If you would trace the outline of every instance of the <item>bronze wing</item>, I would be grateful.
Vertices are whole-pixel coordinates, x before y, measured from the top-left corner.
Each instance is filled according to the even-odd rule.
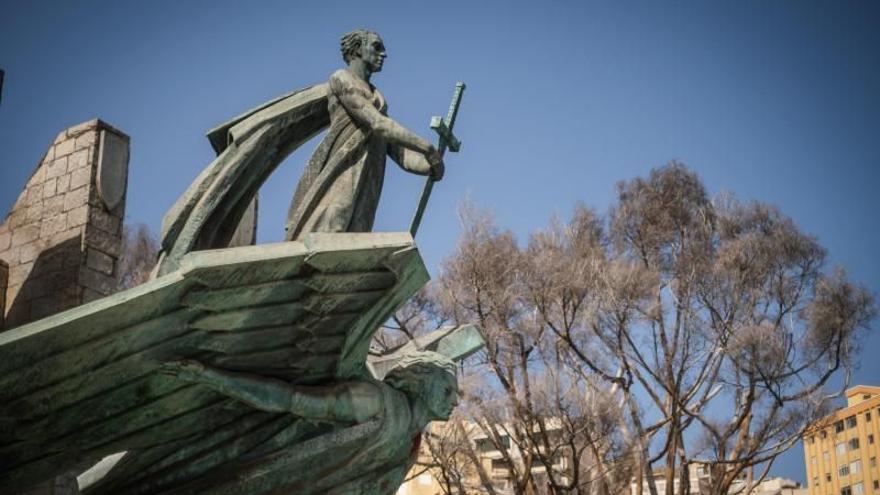
[[[277,377],[299,384],[317,384],[367,375],[365,362],[374,330],[429,279],[410,236],[405,233],[365,233],[361,234],[311,234],[304,241],[193,252],[182,258],[179,269],[135,288],[0,334],[0,494],[19,490],[63,472],[86,467],[108,455],[128,450],[123,462],[96,493],[139,493],[134,487],[144,487],[144,493],[155,493],[230,463],[291,446],[332,429],[332,425],[308,423],[293,416],[258,412],[199,385],[186,384],[156,372],[163,361],[190,357],[221,368]]]

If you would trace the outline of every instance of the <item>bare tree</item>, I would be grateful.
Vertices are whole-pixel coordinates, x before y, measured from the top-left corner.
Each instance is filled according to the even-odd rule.
[[[372,345],[375,350],[381,353],[394,349],[423,334],[438,329],[447,323],[447,319],[440,314],[436,301],[429,293],[430,287],[424,288],[417,293],[380,328],[373,340]]]
[[[555,224],[532,238],[526,262],[533,266],[529,282],[534,307],[541,320],[565,347],[570,363],[616,385],[629,409],[643,474],[653,494],[653,463],[663,461],[668,491],[678,477],[680,494],[688,491],[688,463],[706,460],[711,464],[710,492],[727,493],[736,480],[755,466],[763,465],[765,475],[775,457],[795,443],[807,424],[824,414],[826,403],[845,389],[859,337],[875,313],[873,298],[866,290],[851,284],[839,270],[829,275],[823,271],[826,255],[815,239],[799,231],[792,221],[773,208],[759,203],[744,205],[729,199],[713,205],[695,174],[677,163],[652,171],[649,178],[620,183],[618,199],[605,222],[581,207],[568,225]],[[838,371],[843,371],[843,385],[833,392],[822,392]],[[704,441],[686,445],[684,431],[695,429]],[[647,411],[640,410],[639,397],[647,399]],[[643,425],[643,417],[656,419]]]
[[[117,285],[117,290],[125,290],[131,288],[147,281],[156,263],[159,249],[159,243],[156,237],[144,223],[138,223],[133,226],[125,225],[123,230],[121,256],[118,261],[116,273]]]
[[[594,422],[581,423],[594,437],[571,438],[570,456],[593,439],[607,449],[590,456],[591,465],[601,466],[631,451],[639,476],[655,495],[654,465],[664,466],[667,494],[678,480],[678,493],[688,493],[690,464],[709,463],[709,492],[720,495],[749,485],[740,483],[744,476],[756,484],[769,470],[775,458],[797,441],[807,424],[825,414],[829,401],[844,392],[860,341],[876,312],[872,294],[849,281],[841,270],[826,270],[826,251],[777,209],[761,203],[743,204],[727,196],[712,202],[696,174],[676,162],[619,185],[617,201],[604,218],[579,206],[569,222],[553,221],[521,248],[512,233],[497,228],[486,215],[466,215],[465,230],[457,249],[446,261],[433,296],[451,320],[478,322],[489,337],[483,363],[490,384],[475,397],[476,419],[490,439],[510,438],[525,454],[520,464],[509,458],[517,493],[542,490],[552,493],[580,490],[575,473],[547,479],[547,487],[539,486],[527,465],[552,461],[546,454],[559,446],[547,418],[562,418],[572,411],[570,404],[554,404],[552,396],[573,397],[564,384],[612,395],[626,413],[613,415],[620,442]],[[610,468],[595,467],[592,472],[609,473]],[[763,469],[756,479],[750,475],[755,467]],[[549,394],[554,388],[554,382],[563,393]]]
[[[463,495],[489,493],[493,493],[489,475],[480,461],[473,442],[476,426],[471,422],[466,420],[458,409],[447,422],[434,422],[427,428],[423,436],[423,448],[408,479],[412,479],[427,473],[435,479],[443,495]],[[491,490],[484,489],[484,484],[481,480],[485,480]]]
[[[621,463],[610,463],[628,447],[615,432],[620,419],[614,401],[599,399],[604,390],[583,373],[574,373],[562,363],[566,356],[538,316],[529,296],[529,266],[526,253],[519,249],[512,233],[496,229],[488,215],[463,207],[464,231],[456,251],[445,260],[439,280],[430,293],[439,302],[438,311],[456,323],[473,322],[479,325],[486,337],[486,349],[470,366],[470,372],[483,379],[467,390],[468,419],[479,427],[482,441],[501,458],[494,461],[506,474],[514,494],[548,493],[571,493],[586,494],[602,486],[596,493],[607,494]]]

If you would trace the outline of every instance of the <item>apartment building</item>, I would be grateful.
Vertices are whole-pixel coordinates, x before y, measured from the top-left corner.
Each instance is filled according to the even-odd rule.
[[[880,472],[878,472],[877,459],[880,454],[877,443],[880,433],[880,387],[860,385],[846,391],[847,405],[810,426],[805,433],[803,440],[809,495],[880,495]]]
[[[788,479],[776,477],[767,478],[751,488],[750,493],[746,493],[748,486],[748,473],[743,473],[732,484],[729,491],[730,495],[811,495],[801,488],[798,482]],[[706,462],[693,462],[688,466],[689,474],[689,487],[688,494],[693,495],[702,495],[708,493],[711,479],[710,463]],[[679,480],[675,478],[671,492],[667,490],[665,475],[665,469],[655,469],[653,476],[658,495],[675,495],[679,493]],[[633,480],[630,485],[630,495],[635,495],[639,492],[637,482]],[[643,482],[642,493],[649,494],[647,482]]]
[[[765,480],[757,486],[754,495],[808,495],[808,490],[801,487],[800,483],[790,479],[775,477],[777,478],[770,478]]]
[[[689,486],[688,492],[692,495],[698,495],[706,493],[710,476],[709,464],[705,462],[693,462],[688,465],[688,476]],[[673,481],[673,486],[671,490],[667,490],[666,481],[666,469],[662,468],[658,468],[653,471],[654,483],[657,489],[658,495],[674,495],[679,493],[679,480],[677,474]],[[638,485],[635,479],[630,484],[630,495],[637,495],[638,491]],[[650,493],[647,480],[642,481],[642,494]],[[735,486],[738,486],[746,480],[745,472],[739,479],[734,482]]]
[[[484,435],[480,434],[473,438],[474,443],[484,469],[492,477],[493,485],[499,493],[513,493],[513,478],[510,466],[502,453],[489,438]],[[508,437],[502,436],[502,444],[511,460],[520,465],[524,464],[523,454],[516,445],[512,443]],[[540,485],[546,483],[547,475],[547,468],[535,458],[531,464],[530,469],[532,474]],[[559,453],[554,459],[552,467],[554,473],[563,473],[570,469],[569,458]],[[549,429],[548,433],[552,436],[558,425],[553,421],[549,421],[547,425]],[[567,477],[561,474],[558,480],[565,483],[571,480]]]
[[[504,454],[476,425],[468,423],[464,425],[471,446],[478,457],[483,470],[488,476],[496,493],[503,494],[513,493],[513,474]],[[443,494],[440,483],[441,473],[436,469],[426,469],[417,465],[410,473],[406,482],[399,489],[395,495],[438,495]],[[471,467],[465,467],[462,471],[465,490],[469,493],[481,493],[481,481],[476,470]],[[501,444],[508,458],[519,465],[524,465],[524,455],[509,437],[501,436]],[[547,468],[538,461],[533,461],[530,469],[538,484],[544,483],[547,476]],[[557,455],[551,469],[556,473],[564,473],[570,470],[570,459],[563,455]],[[419,455],[420,465],[430,465],[432,460],[426,444],[423,442]],[[428,428],[441,436],[448,423],[434,422]],[[550,435],[560,427],[557,421],[550,420],[547,425]],[[560,481],[567,482],[567,477],[561,476]]]

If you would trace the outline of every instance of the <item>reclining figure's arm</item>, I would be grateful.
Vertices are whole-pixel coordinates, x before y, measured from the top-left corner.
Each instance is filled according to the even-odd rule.
[[[330,386],[302,386],[294,385],[278,379],[215,369],[193,360],[166,362],[161,369],[163,373],[188,382],[205,385],[224,395],[248,404],[257,409],[268,412],[286,412],[309,419],[348,422],[362,422],[378,414],[382,408],[382,394],[377,385],[366,382],[344,382]]]

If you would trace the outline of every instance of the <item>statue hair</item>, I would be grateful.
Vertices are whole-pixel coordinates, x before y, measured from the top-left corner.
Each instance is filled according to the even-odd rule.
[[[378,34],[373,31],[362,29],[355,29],[343,35],[340,42],[342,55],[345,62],[347,64],[354,58],[367,38],[369,34],[375,34],[378,38]]]
[[[404,356],[398,364],[388,372],[383,381],[392,387],[412,396],[422,396],[427,388],[427,383],[439,373],[446,373],[455,380],[456,374],[456,365],[452,360],[441,354],[431,351],[417,351]]]

